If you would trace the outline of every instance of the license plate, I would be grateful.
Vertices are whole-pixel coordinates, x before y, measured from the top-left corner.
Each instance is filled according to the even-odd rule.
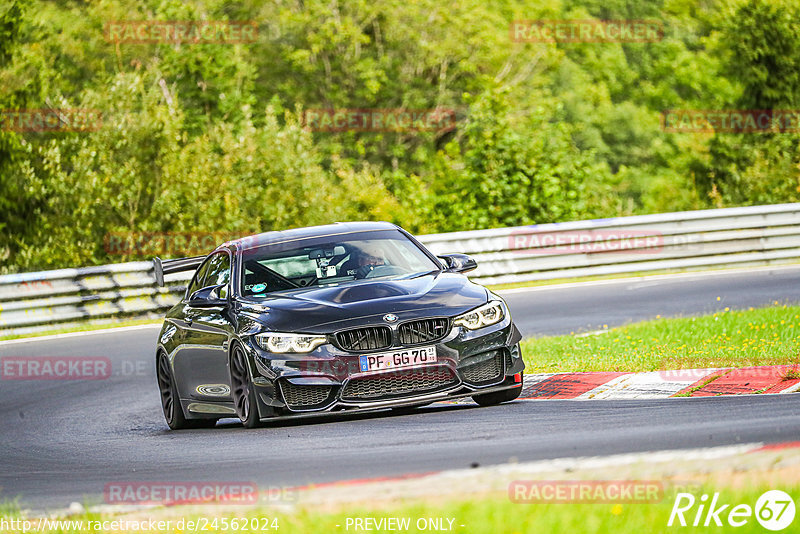
[[[402,349],[391,352],[360,356],[360,372],[409,367],[435,362],[437,361],[435,346],[410,349]]]

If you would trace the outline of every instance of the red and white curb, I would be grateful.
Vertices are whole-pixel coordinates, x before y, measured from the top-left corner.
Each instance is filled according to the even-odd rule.
[[[681,396],[695,397],[743,394],[766,394],[789,393],[800,391],[800,378],[790,378],[798,373],[798,366],[762,366],[743,368],[699,369],[632,373],[626,372],[589,372],[532,374],[524,376],[523,389],[520,400],[571,399],[579,400],[636,399],[654,399]]]

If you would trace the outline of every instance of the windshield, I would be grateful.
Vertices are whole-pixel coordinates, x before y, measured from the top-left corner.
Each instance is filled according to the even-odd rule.
[[[248,249],[243,252],[242,295],[256,298],[278,291],[284,291],[313,286],[341,285],[364,279],[382,279],[386,280],[407,278],[440,269],[438,265],[402,233],[396,230],[381,230],[349,233],[333,236],[306,238]]]

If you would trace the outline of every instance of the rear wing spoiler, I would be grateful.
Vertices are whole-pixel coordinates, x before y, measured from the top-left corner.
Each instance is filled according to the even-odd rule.
[[[153,258],[153,266],[155,276],[158,286],[162,287],[165,285],[164,280],[164,275],[174,273],[195,270],[202,263],[206,256],[197,256],[195,257],[183,258],[167,260],[163,260],[157,257]]]

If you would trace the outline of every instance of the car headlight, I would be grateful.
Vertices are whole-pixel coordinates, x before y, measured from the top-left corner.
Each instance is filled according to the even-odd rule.
[[[306,353],[327,342],[326,336],[301,334],[268,332],[257,334],[255,338],[258,344],[263,349],[275,353]]]
[[[497,323],[503,320],[505,316],[505,311],[503,303],[499,301],[492,301],[488,303],[455,318],[453,324],[464,327],[470,330],[474,330]]]

